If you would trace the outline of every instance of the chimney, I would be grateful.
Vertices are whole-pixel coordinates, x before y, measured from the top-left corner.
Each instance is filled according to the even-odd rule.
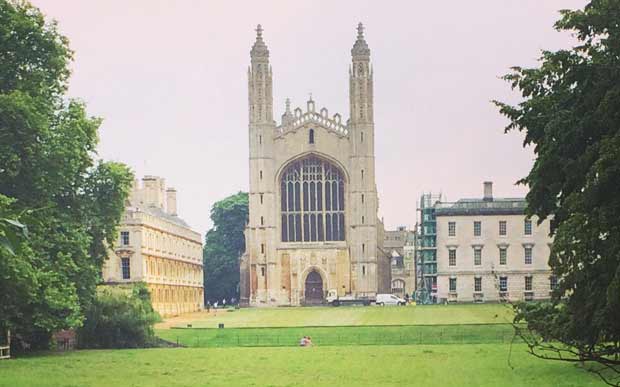
[[[173,216],[177,216],[177,207],[176,190],[171,187],[166,190],[166,192],[167,212],[171,215]]]
[[[486,201],[493,201],[493,182],[491,181],[486,181],[483,183],[484,187],[484,193],[483,200]]]

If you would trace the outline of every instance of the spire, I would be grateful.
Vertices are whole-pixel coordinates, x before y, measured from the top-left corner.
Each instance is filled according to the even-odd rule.
[[[251,53],[251,58],[260,57],[264,57],[269,58],[269,51],[262,37],[263,30],[261,25],[258,23],[256,30],[257,35],[256,36],[256,40],[252,48]]]
[[[370,50],[364,36],[364,27],[361,21],[358,25],[357,30],[358,34],[357,39],[351,51],[352,57],[365,58],[369,58],[370,54]]]
[[[294,121],[294,117],[293,114],[290,109],[290,104],[291,102],[289,98],[286,98],[285,103],[285,112],[282,116],[282,123],[283,127],[288,125]]]

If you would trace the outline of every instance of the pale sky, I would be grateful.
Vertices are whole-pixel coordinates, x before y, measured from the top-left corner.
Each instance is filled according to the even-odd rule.
[[[523,196],[526,188],[513,185],[532,167],[533,153],[522,148],[522,133],[502,134],[506,121],[489,101],[493,99],[516,102],[518,97],[500,77],[513,65],[534,66],[541,50],[567,48],[574,44],[573,36],[553,30],[559,9],[584,7],[586,0],[349,1],[308,1],[88,0],[32,0],[47,16],[55,19],[76,53],[69,95],[85,100],[90,114],[105,118],[100,130],[99,158],[127,163],[139,177],[147,173],[164,177],[168,185],[177,188],[179,215],[203,235],[211,225],[209,214],[212,203],[236,192],[248,190],[248,128],[247,65],[257,23],[262,24],[273,70],[275,118],[283,114],[285,98],[291,97],[293,107],[304,107],[310,91],[317,105],[348,118],[348,67],[358,21],[364,23],[374,69],[375,97],[376,175],[380,201],[379,215],[390,229],[400,225],[413,226],[416,221],[416,202],[422,192],[442,192],[449,200],[482,196],[482,181],[493,180],[495,196]]]

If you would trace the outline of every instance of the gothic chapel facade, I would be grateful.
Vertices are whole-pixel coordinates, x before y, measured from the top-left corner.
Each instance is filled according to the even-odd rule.
[[[373,105],[373,75],[370,63],[370,53],[360,22],[356,41],[351,51],[352,58],[349,87],[350,119],[344,124],[339,113],[330,117],[325,107],[318,111],[311,97],[304,112],[300,107],[291,112],[289,99],[279,126],[273,119],[272,71],[269,62],[269,52],[262,36],[262,27],[258,25],[256,40],[251,51],[251,64],[248,70],[250,179],[249,218],[245,233],[246,249],[240,264],[240,291],[242,304],[256,306],[299,305],[322,303],[329,290],[336,290],[339,295],[373,296],[378,293],[388,293],[390,289],[390,261],[383,249],[384,226],[377,216],[378,202],[375,178]]]

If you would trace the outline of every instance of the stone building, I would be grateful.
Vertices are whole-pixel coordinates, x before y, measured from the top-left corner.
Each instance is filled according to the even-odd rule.
[[[529,219],[525,215],[526,202],[524,198],[493,198],[492,182],[484,182],[484,197],[480,199],[462,199],[452,203],[435,203],[437,242],[437,292],[439,301],[460,302],[478,302],[504,300],[524,300],[545,299],[550,297],[550,292],[556,283],[548,265],[551,243],[549,221],[545,220],[539,226],[536,217]]]
[[[395,230],[385,231],[384,250],[389,253],[391,260],[391,293],[403,297],[407,294],[411,295],[415,290],[415,233],[402,225]]]
[[[262,37],[262,27],[258,25],[256,40],[251,51],[251,63],[248,70],[249,107],[249,149],[250,172],[249,219],[246,230],[246,251],[241,260],[240,269],[241,279],[240,290],[242,303],[255,306],[321,303],[328,290],[336,290],[339,294],[370,295],[390,291],[390,261],[383,249],[383,224],[377,217],[378,204],[375,177],[373,98],[373,75],[370,63],[370,52],[360,23],[357,39],[351,51],[352,61],[349,72],[350,117],[345,123],[340,114],[329,115],[327,108],[318,109],[311,97],[307,102],[305,112],[300,107],[291,111],[290,100],[286,100],[285,111],[279,124],[273,119],[273,81],[268,49]]]
[[[118,239],[112,248],[103,269],[103,279],[108,284],[124,284],[134,282],[145,282],[150,290],[153,306],[163,317],[201,310],[203,306],[203,281],[202,242],[201,235],[190,228],[177,214],[176,189],[165,187],[164,179],[153,176],[145,176],[142,180],[142,187],[136,180],[131,193],[119,229]]]

